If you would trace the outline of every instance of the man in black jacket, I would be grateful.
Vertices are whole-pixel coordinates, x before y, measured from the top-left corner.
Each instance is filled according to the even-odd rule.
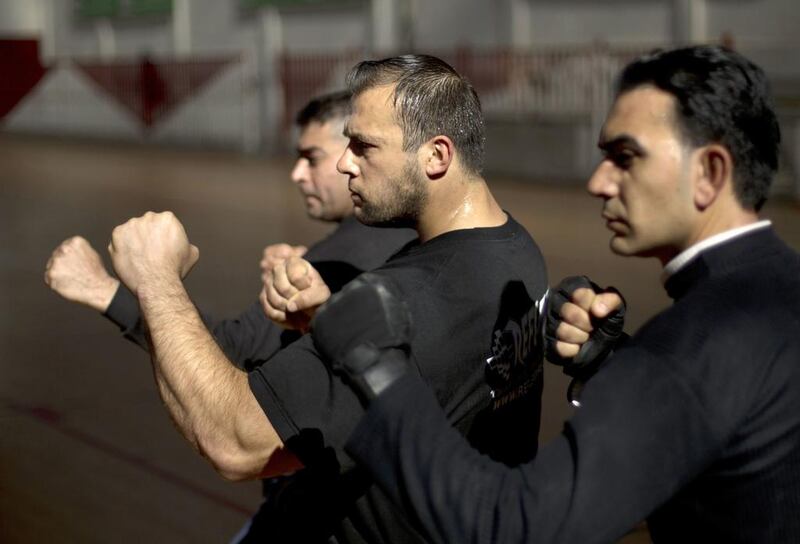
[[[654,542],[800,542],[800,272],[800,256],[777,237],[769,223],[757,217],[778,164],[779,130],[762,70],[737,53],[715,46],[697,46],[647,55],[630,64],[621,75],[616,99],[601,132],[599,146],[605,156],[588,183],[589,192],[603,200],[602,216],[612,233],[611,248],[617,254],[658,258],[664,266],[664,285],[675,304],[655,317],[614,354],[582,390],[581,407],[558,438],[543,448],[534,462],[511,469],[478,454],[448,426],[430,392],[414,373],[405,371],[406,326],[401,303],[390,294],[392,286],[360,283],[340,294],[317,314],[314,333],[320,349],[365,399],[375,398],[346,448],[388,494],[439,542],[612,542],[646,517]],[[361,308],[370,297],[376,301],[367,327],[349,327],[345,337],[334,318],[357,299]],[[562,348],[584,336],[589,327],[561,325]],[[386,376],[377,392],[364,376]]]

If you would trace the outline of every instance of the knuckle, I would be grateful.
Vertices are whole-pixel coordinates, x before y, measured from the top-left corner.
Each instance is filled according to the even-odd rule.
[[[569,342],[580,342],[582,338],[587,338],[588,336],[585,332],[578,329],[573,326],[566,323],[561,323],[556,331],[556,336],[558,340]]]
[[[582,311],[578,306],[572,303],[566,303],[561,307],[560,315],[564,321],[568,322],[572,322],[576,321],[580,318]]]
[[[580,348],[573,344],[562,342],[557,342],[556,346],[556,350],[558,354],[562,357],[569,358],[573,357],[578,354]]]
[[[273,289],[268,289],[266,296],[266,300],[268,305],[273,308],[281,308],[283,305],[283,298]]]
[[[586,308],[590,306],[595,297],[595,293],[592,289],[588,288],[579,288],[573,293],[572,297],[572,301],[582,307]]]

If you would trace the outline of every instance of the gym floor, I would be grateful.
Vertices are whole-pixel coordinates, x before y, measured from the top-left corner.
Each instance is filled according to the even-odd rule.
[[[87,543],[124,542],[226,543],[259,504],[259,483],[226,483],[184,442],[172,425],[154,387],[148,356],[118,335],[116,327],[88,309],[63,301],[43,284],[43,271],[51,251],[64,239],[77,233],[87,238],[108,261],[106,248],[114,226],[146,211],[174,210],[201,251],[201,259],[186,282],[195,303],[212,315],[232,315],[252,301],[260,289],[258,263],[263,245],[280,241],[309,244],[331,230],[330,226],[306,220],[301,201],[288,178],[292,159],[268,159],[225,152],[203,152],[15,136],[0,133],[0,541],[11,544],[36,542]],[[488,177],[499,202],[533,234],[547,258],[551,283],[571,274],[589,274],[599,285],[613,284],[625,294],[630,308],[627,328],[630,332],[668,303],[660,284],[657,261],[614,257],[607,249],[609,236],[600,217],[600,204],[578,185],[567,187]],[[557,434],[569,411],[563,396],[567,382],[558,369],[548,365],[541,438],[545,441]],[[800,208],[795,202],[778,200],[768,203],[764,213],[792,246],[800,250]],[[623,540],[628,544],[649,542],[645,528],[639,528]]]

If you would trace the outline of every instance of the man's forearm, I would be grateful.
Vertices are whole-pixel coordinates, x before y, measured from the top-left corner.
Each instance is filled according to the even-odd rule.
[[[283,340],[282,329],[266,318],[259,302],[257,300],[235,318],[218,320],[212,316],[201,313],[200,317],[205,325],[212,333],[218,345],[230,361],[240,369],[249,370],[270,358],[281,349]],[[138,299],[122,284],[116,292],[109,306],[103,315],[117,325],[125,338],[148,352],[150,348],[141,314]]]
[[[232,365],[222,352],[206,328],[180,281],[159,280],[140,287],[138,294],[143,316],[149,326],[154,372],[160,393],[170,414],[182,433],[197,450],[211,461],[223,476],[234,479],[258,476],[274,452],[283,445],[250,391],[246,374]]]

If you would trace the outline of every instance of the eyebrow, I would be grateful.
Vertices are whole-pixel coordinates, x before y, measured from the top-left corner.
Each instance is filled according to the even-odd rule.
[[[319,152],[325,152],[322,148],[318,146],[310,146],[304,147],[296,146],[296,150],[299,155],[308,155]]]
[[[349,124],[345,124],[342,132],[344,136],[352,140],[356,140],[369,145],[376,145],[381,142],[381,139],[376,137],[369,137],[365,135],[351,129]]]
[[[601,134],[600,140],[598,143],[598,148],[606,153],[624,146],[641,156],[646,156],[647,154],[645,150],[634,137],[627,134],[622,134],[611,139],[607,139]]]

